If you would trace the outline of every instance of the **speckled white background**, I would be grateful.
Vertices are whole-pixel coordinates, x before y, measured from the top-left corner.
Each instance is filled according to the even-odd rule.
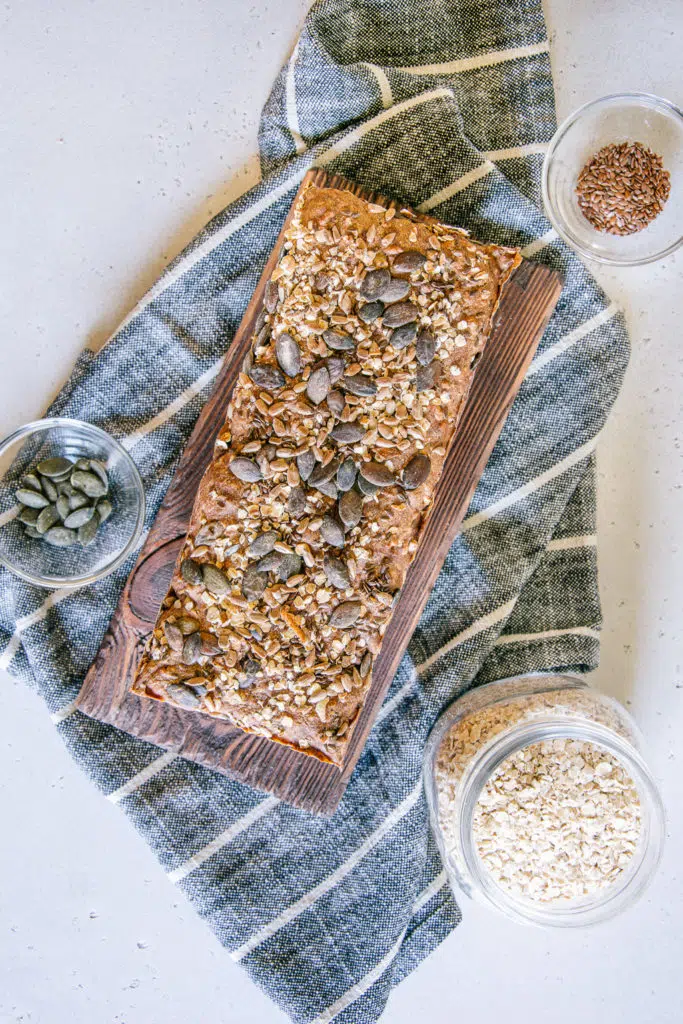
[[[307,0],[167,0],[162,5],[131,0],[8,0],[0,11],[0,434],[40,414],[84,344],[99,345],[170,260],[213,213],[257,179],[256,132],[259,110],[307,7]],[[674,1024],[683,1020],[681,965],[683,958],[683,643],[683,468],[681,458],[683,375],[683,253],[654,267],[598,273],[609,294],[624,306],[632,333],[633,355],[625,387],[599,447],[601,584],[605,618],[603,657],[596,684],[628,701],[647,739],[652,766],[662,785],[670,819],[668,843],[660,873],[644,900],[615,922],[589,930],[557,935],[519,927],[466,903],[463,924],[394,994],[384,1018],[389,1024],[477,1019],[485,1024]],[[231,960],[162,873],[119,809],[104,801],[72,764],[36,696],[0,673],[0,920],[0,1023],[15,1024],[263,1024],[286,1020]],[[586,100],[621,89],[653,91],[683,103],[683,7],[680,0],[547,0],[559,117]]]

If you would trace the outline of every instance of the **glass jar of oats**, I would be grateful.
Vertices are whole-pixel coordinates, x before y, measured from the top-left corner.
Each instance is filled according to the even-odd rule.
[[[425,755],[425,783],[432,824],[452,886],[522,922],[553,926],[583,926],[612,917],[637,899],[649,883],[660,858],[664,832],[664,811],[657,787],[641,755],[641,738],[634,723],[621,704],[590,689],[580,678],[560,675],[529,675],[486,684],[464,695],[446,710],[431,733]]]

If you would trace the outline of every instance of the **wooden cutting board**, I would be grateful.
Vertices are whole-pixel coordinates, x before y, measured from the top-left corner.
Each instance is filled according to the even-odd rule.
[[[342,770],[263,738],[247,734],[225,722],[132,694],[129,690],[144,644],[154,625],[188,527],[198,484],[212,456],[214,441],[224,421],[234,383],[251,340],[266,285],[277,262],[290,212],[227,354],[213,392],[200,415],[153,526],[129,578],[99,652],[84,681],[76,706],[81,712],[277,796],[294,805],[316,813],[331,814],[339,802],[453,539],[457,534],[478,481],[562,289],[561,275],[545,267],[524,261],[505,286],[489,340],[478,365],[470,395],[437,488],[433,508],[376,661],[369,695],[352,737]],[[318,169],[307,172],[296,198],[307,183],[346,189],[370,201],[401,207],[377,194]]]

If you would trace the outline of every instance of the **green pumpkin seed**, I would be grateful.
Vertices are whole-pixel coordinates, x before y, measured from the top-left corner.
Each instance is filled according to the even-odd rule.
[[[279,534],[274,530],[269,530],[257,535],[250,543],[247,549],[247,555],[251,558],[260,558],[272,551],[276,542],[279,540]]]
[[[343,548],[344,544],[344,532],[338,522],[329,515],[325,515],[322,520],[320,530],[320,534],[324,542],[335,547]]]
[[[278,572],[285,555],[277,551],[273,551],[262,557],[254,566],[255,570],[260,573]]]
[[[278,577],[280,581],[286,581],[289,577],[300,573],[302,565],[302,560],[301,556],[294,554],[285,554],[278,570]]]
[[[230,462],[229,468],[235,477],[244,482],[256,482],[262,479],[262,471],[256,462],[245,457],[237,457]]]
[[[68,481],[70,476],[73,471],[73,467],[67,471],[57,476],[50,477],[54,483],[58,485],[63,482]]]
[[[342,494],[339,504],[339,516],[342,522],[347,529],[351,529],[358,525],[362,517],[363,505],[363,500],[361,495],[354,488]]]
[[[75,468],[84,471],[89,471],[91,468],[91,460],[86,458],[79,458],[75,464]]]
[[[325,399],[331,387],[331,383],[329,371],[326,366],[321,366],[313,371],[308,379],[306,389],[306,393],[308,397],[313,404],[318,405]]]
[[[427,479],[431,470],[431,461],[429,457],[423,453],[419,452],[415,454],[404,468],[402,478],[404,486],[406,490],[414,490],[423,484]]]
[[[102,497],[106,494],[107,488],[98,475],[94,473],[76,470],[71,475],[71,482],[74,487],[80,490],[89,497],[97,498]]]
[[[73,489],[73,493],[68,496],[69,510],[74,511],[88,505],[89,501],[88,497],[81,492]]]
[[[15,493],[17,500],[22,504],[29,507],[39,509],[46,507],[49,503],[49,499],[43,495],[31,489],[25,488],[19,488]]]
[[[109,486],[109,479],[103,462],[94,459],[90,460],[90,470],[97,475],[108,492]]]
[[[329,618],[329,622],[332,627],[344,629],[354,625],[360,614],[363,605],[358,601],[347,601],[339,604],[334,608]]]
[[[197,662],[201,656],[202,640],[199,631],[189,635],[184,642],[182,652],[182,660],[184,664],[191,665]]]
[[[304,489],[300,486],[294,486],[291,490],[287,500],[287,511],[292,518],[298,518],[304,514],[306,507],[306,495]]]
[[[182,708],[191,709],[197,708],[201,703],[201,697],[192,689],[180,683],[168,685],[166,692],[168,697],[176,704]]]
[[[57,500],[56,506],[60,519],[64,520],[69,515],[70,509],[70,505],[69,498],[65,495],[60,495]]]
[[[37,529],[33,525],[25,524],[24,531],[27,536],[33,539],[42,539],[42,535],[38,533]]]
[[[54,482],[47,477],[44,477],[42,481],[42,490],[51,502],[56,502],[58,495],[57,487]]]
[[[78,528],[78,541],[83,546],[89,545],[94,539],[97,533],[99,526],[99,518],[97,514],[94,514],[86,523]]]
[[[398,253],[393,262],[392,268],[395,273],[412,273],[421,269],[426,261],[427,257],[414,249]]]
[[[338,589],[345,590],[350,586],[350,578],[347,566],[342,560],[325,554],[323,566],[325,574],[329,583]]]
[[[316,461],[313,451],[309,449],[296,457],[297,467],[302,480],[307,481],[315,467]]]
[[[33,473],[29,473],[22,479],[22,487],[34,490],[39,493],[42,493],[42,485],[40,479]]]
[[[361,494],[367,497],[371,497],[376,494],[379,488],[365,479],[361,474],[357,478],[356,484]]]
[[[360,469],[360,474],[363,478],[374,486],[381,488],[391,486],[396,482],[394,474],[386,465],[375,461],[361,464]]]
[[[38,533],[42,535],[49,529],[59,522],[60,518],[59,514],[55,505],[49,505],[39,513],[35,526]]]
[[[204,584],[209,592],[216,596],[222,596],[229,592],[231,588],[230,582],[226,575],[217,567],[206,562],[202,567],[203,579]]]
[[[52,526],[43,536],[46,541],[53,546],[64,547],[69,547],[73,545],[77,542],[78,538],[76,531],[68,529],[62,526]]]
[[[40,513],[40,509],[24,506],[20,510],[17,516],[17,519],[24,524],[34,526]]]
[[[64,527],[76,529],[83,526],[91,520],[96,513],[94,508],[90,506],[86,506],[78,509],[70,513],[64,521]]]
[[[320,464],[316,465],[308,480],[309,485],[315,487],[322,483],[326,483],[334,477],[340,465],[340,459],[334,458],[324,465]]]
[[[110,516],[113,510],[113,505],[108,499],[104,499],[97,503],[96,509],[99,516],[100,523],[104,523]]]
[[[191,558],[186,558],[181,562],[180,569],[181,575],[184,581],[191,585],[201,585],[203,581],[202,565]]]
[[[244,574],[241,588],[243,596],[249,601],[256,601],[261,597],[268,584],[268,579],[266,575],[257,571],[255,567],[251,567]]]
[[[38,473],[44,476],[54,479],[59,478],[70,472],[73,469],[71,460],[61,457],[54,457],[41,461],[36,468]]]
[[[370,301],[374,301],[379,299],[391,281],[391,275],[385,268],[375,269],[367,272],[360,287],[360,294],[366,299]]]
[[[179,653],[183,650],[184,641],[182,633],[178,626],[166,620],[163,624],[163,631],[171,649]]]

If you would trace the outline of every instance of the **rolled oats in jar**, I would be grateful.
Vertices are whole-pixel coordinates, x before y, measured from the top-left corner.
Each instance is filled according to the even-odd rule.
[[[587,687],[579,677],[536,675],[504,680],[477,688],[458,700],[441,717],[430,737],[425,759],[425,782],[434,832],[453,886],[522,921],[550,925],[582,925],[609,918],[634,901],[646,887],[659,861],[663,834],[663,811],[657,788],[640,754],[641,739],[631,718],[621,705]]]

